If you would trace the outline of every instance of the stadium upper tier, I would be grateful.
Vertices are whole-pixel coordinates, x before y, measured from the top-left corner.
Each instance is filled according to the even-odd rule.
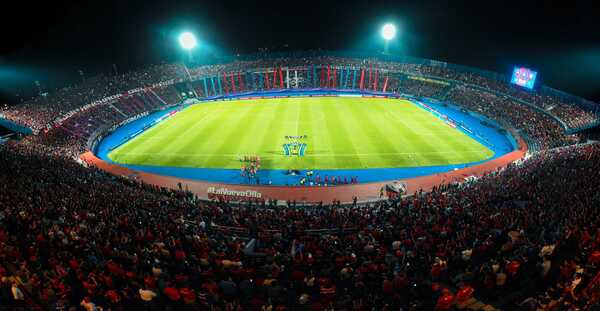
[[[2,112],[7,119],[29,127],[36,133],[42,130],[53,132],[57,126],[76,137],[83,138],[97,126],[115,124],[136,114],[165,105],[182,101],[181,91],[193,90],[198,97],[210,97],[242,92],[276,89],[331,88],[354,89],[399,93],[411,96],[432,98],[443,101],[450,101],[507,123],[524,132],[525,137],[541,147],[561,146],[565,139],[564,134],[570,134],[600,124],[600,111],[597,104],[545,87],[538,88],[535,92],[526,91],[510,84],[508,77],[477,69],[430,60],[407,58],[395,58],[293,54],[245,57],[241,57],[220,63],[187,68],[180,64],[168,64],[151,67],[145,70],[114,76],[97,76],[77,85],[64,88],[43,97],[38,97]],[[127,104],[130,100],[127,95],[142,91],[134,97],[142,102],[134,100],[132,105]],[[156,100],[150,104],[144,100]]]

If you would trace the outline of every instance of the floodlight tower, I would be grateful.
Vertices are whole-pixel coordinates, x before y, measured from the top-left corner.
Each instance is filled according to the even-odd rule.
[[[192,55],[192,51],[197,45],[197,40],[194,34],[188,31],[187,31],[180,34],[178,38],[180,44],[182,48],[188,52],[188,63],[192,63],[193,59]],[[183,63],[184,68],[186,72],[190,83],[192,82],[192,78],[190,73],[185,63]],[[198,96],[192,86],[192,91],[196,98]]]
[[[389,42],[395,38],[396,34],[396,27],[394,24],[388,23],[382,27],[381,34],[384,40],[384,54],[388,54],[389,52]]]

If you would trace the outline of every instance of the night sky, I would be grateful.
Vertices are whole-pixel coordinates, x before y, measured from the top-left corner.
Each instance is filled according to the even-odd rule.
[[[28,95],[35,89],[33,81],[39,80],[46,90],[78,81],[80,68],[87,75],[112,72],[114,63],[120,73],[153,64],[181,60],[182,54],[174,38],[183,29],[196,32],[205,53],[220,54],[252,53],[261,48],[272,50],[303,50],[314,49],[376,51],[383,49],[378,30],[385,21],[392,21],[399,25],[399,36],[390,52],[457,63],[507,73],[514,64],[528,66],[538,70],[545,84],[600,102],[600,11],[593,5],[594,1],[560,1],[561,5],[550,5],[551,1],[407,1],[325,1],[189,1],[108,0],[104,1],[47,1],[41,2],[19,1],[3,6],[0,18],[1,36],[0,55],[0,96],[5,101],[17,102],[15,94]]]

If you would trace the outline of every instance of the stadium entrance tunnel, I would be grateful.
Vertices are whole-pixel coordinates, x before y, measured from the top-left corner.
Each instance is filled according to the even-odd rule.
[[[430,176],[467,169],[499,159],[517,149],[516,139],[494,121],[472,112],[467,112],[450,104],[432,100],[403,97],[396,94],[315,89],[304,91],[287,91],[255,92],[197,100],[129,120],[105,133],[94,147],[93,154],[110,165],[117,165],[132,171],[187,180],[234,185],[309,186],[318,187],[338,185],[376,183]]]

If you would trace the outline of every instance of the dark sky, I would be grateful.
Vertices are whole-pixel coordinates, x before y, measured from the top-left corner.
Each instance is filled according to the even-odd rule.
[[[538,70],[545,84],[600,102],[600,13],[591,0],[560,1],[560,5],[545,1],[377,1],[373,0],[353,1],[346,0],[330,1],[262,1],[184,0],[170,1],[106,0],[102,1],[14,1],[4,5],[0,14],[0,95],[6,100],[14,100],[14,93],[24,94],[34,86],[33,81],[38,80],[46,87],[54,87],[77,81],[79,68],[87,74],[112,71],[112,64],[116,64],[119,71],[135,69],[150,64],[181,59],[181,52],[175,43],[175,35],[183,29],[195,30],[204,48],[212,53],[250,53],[264,47],[276,50],[330,49],[335,50],[380,50],[379,29],[384,21],[395,21],[401,32],[391,52],[452,62],[507,73],[514,64],[529,66]]]

